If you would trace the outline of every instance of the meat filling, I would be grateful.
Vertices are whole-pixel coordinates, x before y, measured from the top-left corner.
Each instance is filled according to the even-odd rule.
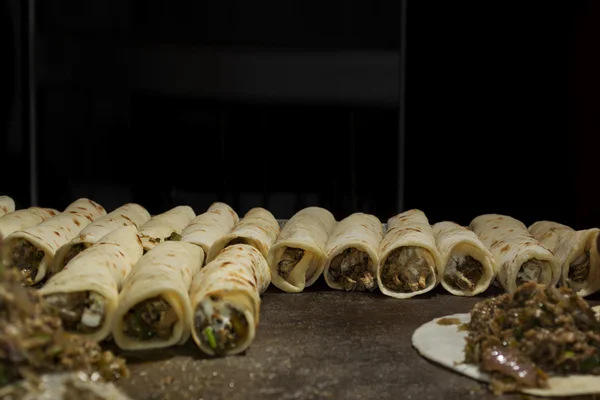
[[[177,315],[169,303],[165,301],[162,297],[158,296],[143,301],[137,304],[128,311],[124,318],[124,326],[123,330],[126,335],[141,340],[148,340],[155,339],[166,340],[171,337],[174,324],[178,321]]]
[[[73,332],[77,332],[86,334],[96,332],[103,325],[105,318],[105,309],[106,303],[104,297],[95,292],[89,291],[80,291],[82,292],[59,293],[45,296],[45,302],[58,316],[62,320],[65,330]]]
[[[14,249],[11,260],[11,266],[19,269],[21,273],[22,278],[26,284],[33,285],[35,277],[37,276],[40,264],[45,255],[44,251],[38,249],[32,244],[26,240],[20,238]]]
[[[446,266],[444,277],[445,281],[458,290],[471,291],[475,289],[477,284],[484,274],[484,269],[482,264],[471,256],[452,256]]]
[[[433,269],[435,264],[430,252],[423,248],[415,246],[404,246],[392,251],[387,258],[382,268],[382,282],[385,287],[398,292],[413,292],[425,289],[433,275]]]
[[[82,243],[78,243],[74,245],[70,247],[70,248],[65,255],[63,262],[63,267],[66,265],[75,257],[81,252],[85,250],[87,248],[86,244]]]
[[[166,238],[165,237],[165,241],[180,241],[182,237],[180,234],[174,231],[174,232],[170,233],[172,234]]]
[[[287,279],[292,271],[296,265],[300,262],[304,255],[304,250],[302,249],[293,248],[287,247],[278,263],[278,273],[282,278]]]
[[[586,251],[579,257],[570,265],[568,275],[570,280],[577,283],[583,283],[586,279],[589,273],[590,269],[590,255],[589,251]]]
[[[588,304],[570,289],[549,287],[530,282],[519,286],[514,295],[507,294],[480,302],[472,309],[465,352],[465,362],[478,365],[484,371],[491,373],[492,385],[496,392],[510,391],[524,387],[546,387],[548,375],[587,374],[600,375],[600,324]]]
[[[347,291],[358,290],[356,291],[373,290],[375,287],[374,275],[371,272],[373,265],[372,261],[367,253],[354,248],[348,248],[338,255],[331,261],[328,272],[329,278],[332,281],[338,283]]]
[[[542,275],[543,269],[546,263],[543,261],[535,259],[531,259],[523,263],[517,275],[517,286],[527,282],[540,282]]]
[[[194,328],[200,341],[205,345],[214,351],[216,355],[224,355],[235,348],[246,340],[248,335],[248,322],[243,312],[221,300],[213,296],[212,298],[202,301],[196,309],[194,317]]]

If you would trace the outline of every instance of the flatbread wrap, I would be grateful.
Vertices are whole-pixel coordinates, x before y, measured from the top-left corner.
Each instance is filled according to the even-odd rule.
[[[188,206],[177,206],[161,214],[154,216],[139,229],[140,236],[142,240],[145,251],[149,251],[157,245],[165,241],[177,241],[181,239],[181,234],[190,222],[195,218],[195,214],[192,208]]]
[[[195,217],[181,234],[181,241],[192,243],[202,247],[205,254],[208,254],[211,246],[219,239],[228,233],[239,220],[238,214],[228,205],[220,202],[216,202],[211,205],[206,212]]]
[[[138,229],[150,219],[150,215],[145,208],[137,204],[129,203],[118,208],[88,225],[73,239],[59,248],[55,255],[51,268],[53,274],[57,273],[63,269],[65,265],[82,251],[91,246],[103,237],[118,228],[131,225]]]
[[[46,220],[59,214],[59,211],[47,208],[32,207],[25,209],[17,210],[0,217],[0,236],[5,237],[17,231],[26,229],[37,225]]]
[[[301,210],[297,213],[286,223],[268,254],[268,263],[271,269],[272,283],[281,290],[288,292],[300,292],[311,285],[321,276],[327,261],[326,247],[329,236],[336,224],[335,218],[329,211],[319,207],[309,207]]]
[[[327,285],[333,289],[351,291],[360,291],[373,290],[377,287],[376,274],[379,264],[378,249],[383,236],[383,227],[379,219],[374,215],[362,213],[354,213],[336,224],[329,237],[326,247],[327,260],[323,272]]]
[[[111,332],[113,316],[117,308],[119,291],[124,281],[129,274],[133,266],[142,257],[143,249],[136,226],[132,224],[113,230],[98,240],[91,246],[74,257],[64,269],[49,279],[39,292],[43,297],[45,304],[61,318],[64,327],[67,331],[85,336],[96,341],[103,341]]]
[[[193,278],[200,270],[203,264],[204,256],[202,248],[193,244],[179,241],[167,241],[157,245],[140,259],[126,279],[119,295],[118,307],[114,317],[112,334],[117,345],[123,350],[139,350],[161,348],[184,343],[189,339],[192,320],[192,314],[188,292]]]
[[[462,296],[473,296],[483,292],[488,288],[495,277],[494,261],[491,253],[474,232],[465,227],[450,221],[442,221],[432,226],[437,248],[441,257],[441,285],[452,294]]]
[[[559,261],[561,266],[561,284],[573,289],[582,297],[588,296],[600,290],[600,235],[600,229],[596,228],[577,231],[565,225],[550,221],[537,221],[529,227],[530,234],[545,246],[552,251]]]
[[[418,328],[412,336],[412,344],[423,357],[476,380],[490,383],[491,389],[497,394],[518,391],[537,396],[550,397],[565,397],[600,393],[600,357],[596,339],[600,334],[600,325],[589,305],[568,288],[545,287],[534,282],[522,284],[514,293],[486,299],[476,304],[470,313],[457,314],[436,318]]]
[[[420,210],[412,209],[388,219],[387,230],[380,246],[380,267],[377,272],[377,279],[379,287],[383,294],[400,299],[410,298],[431,291],[439,282],[443,267],[441,256],[437,248],[433,231],[425,214]]]
[[[190,295],[193,314],[192,337],[199,348],[206,354],[220,356],[238,354],[246,350],[253,341],[259,321],[261,299],[260,296],[270,284],[270,271],[264,256],[254,247],[243,243],[227,247],[198,273],[191,286]]]
[[[12,212],[15,211],[15,203],[13,199],[11,197],[7,196],[0,196],[0,217],[7,214]]]
[[[13,233],[6,238],[3,253],[3,260],[5,265],[20,269],[24,282],[30,285],[38,284],[48,277],[53,258],[57,250],[72,239],[83,229],[92,222],[106,214],[104,208],[91,200],[84,198],[80,198],[68,206],[63,212],[36,225]]]
[[[236,244],[248,244],[257,248],[266,259],[271,246],[275,243],[277,237],[280,232],[279,224],[272,214],[267,210],[259,206],[248,211],[240,221],[236,223],[232,229],[225,235],[214,242],[209,251],[206,262],[211,262],[225,247]]]
[[[490,251],[494,257],[497,280],[508,293],[513,293],[519,285],[525,282],[533,281],[546,286],[555,286],[560,278],[560,263],[553,253],[530,234],[525,225],[520,221],[509,216],[496,214],[484,214],[473,219],[470,225],[470,229],[475,232]]]

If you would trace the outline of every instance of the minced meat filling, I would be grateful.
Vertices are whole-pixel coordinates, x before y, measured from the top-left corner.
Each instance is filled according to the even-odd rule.
[[[178,320],[177,315],[169,303],[165,301],[162,297],[158,296],[143,301],[137,304],[128,311],[124,318],[124,333],[129,336],[141,340],[147,340],[156,339],[165,340],[171,338],[173,326]]]
[[[415,246],[404,246],[392,251],[386,259],[382,268],[382,284],[388,289],[400,292],[415,292],[426,288],[429,280],[433,275],[433,268],[435,264],[430,252],[423,248]]]
[[[572,263],[569,268],[568,276],[571,281],[578,283],[584,282],[588,275],[590,270],[590,255],[589,251],[586,251]]]
[[[376,287],[373,275],[370,271],[373,267],[372,261],[367,253],[354,248],[348,248],[338,255],[334,257],[329,266],[328,274],[331,281],[339,283],[346,291],[359,290],[357,291],[372,290]]]
[[[84,243],[78,243],[74,245],[70,247],[70,248],[65,255],[63,262],[63,267],[69,263],[73,258],[77,256],[80,252],[84,251],[87,247]]]
[[[170,233],[172,234],[166,238],[165,237],[165,241],[180,241],[182,237],[180,234],[174,231],[174,232]]]
[[[484,273],[484,269],[482,264],[471,256],[457,257],[451,257],[446,266],[444,277],[445,281],[454,287],[461,290],[470,291],[474,290]]]
[[[105,316],[105,300],[102,296],[95,292],[85,291],[80,292],[60,293],[45,296],[44,300],[48,306],[54,310],[62,321],[65,330],[73,332],[88,333],[96,332],[103,324]]]
[[[517,286],[527,282],[540,282],[544,268],[547,263],[543,261],[536,259],[532,259],[523,263],[517,274]]]
[[[282,278],[287,279],[295,266],[300,262],[304,255],[304,249],[293,248],[287,247],[284,252],[279,262],[277,267],[278,273]]]
[[[218,299],[210,299],[200,303],[196,310],[194,318],[194,328],[200,341],[214,351],[216,355],[223,355],[234,349],[247,338],[249,325],[244,313],[237,309]]]
[[[38,249],[31,243],[24,239],[19,239],[18,243],[15,245],[11,260],[11,266],[20,269],[23,280],[28,284],[32,285],[37,274],[41,262],[45,255],[44,251]]]
[[[467,327],[469,332],[465,349],[465,362],[478,365],[482,370],[491,373],[492,385],[496,392],[510,391],[524,387],[546,387],[548,375],[562,375],[575,373],[600,375],[600,324],[587,303],[570,289],[547,287],[531,282],[520,285],[514,294],[507,294],[477,303],[471,312],[471,320]]]

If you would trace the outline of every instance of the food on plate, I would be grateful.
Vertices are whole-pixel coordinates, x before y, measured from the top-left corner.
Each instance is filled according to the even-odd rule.
[[[181,241],[195,244],[202,247],[205,254],[207,255],[213,243],[228,233],[239,220],[237,213],[228,205],[220,202],[216,202],[211,205],[206,212],[195,217],[181,234]]]
[[[164,241],[179,241],[181,238],[181,234],[190,222],[195,218],[195,214],[192,208],[188,206],[177,206],[161,214],[154,216],[143,225],[139,230],[140,236],[142,240],[145,251],[148,251]]]
[[[135,225],[127,225],[114,230],[101,238],[93,245],[76,256],[63,270],[52,277],[39,291],[46,304],[62,321],[62,325],[67,331],[85,336],[96,341],[104,340],[111,333],[112,319],[118,305],[119,290],[135,263],[141,258],[143,250]]]
[[[378,249],[383,236],[383,227],[379,219],[373,215],[362,213],[354,213],[336,224],[329,237],[326,247],[327,260],[323,272],[327,285],[334,289],[350,291],[372,291],[377,287],[376,274],[379,264]]]
[[[298,212],[286,223],[268,254],[268,263],[271,269],[272,283],[280,289],[289,292],[301,292],[304,288],[312,285],[320,276],[324,270],[327,259],[325,249],[329,236],[336,224],[334,216],[328,211],[319,207],[308,207]]]
[[[596,228],[577,231],[565,225],[549,221],[539,221],[529,226],[529,231],[533,236],[554,253],[561,265],[561,278],[562,284],[572,288],[581,296],[588,296],[600,290],[600,229]]]
[[[189,337],[192,321],[192,313],[188,294],[192,280],[203,265],[204,255],[202,248],[193,244],[179,241],[168,241],[159,244],[143,256],[133,268],[123,285],[118,301],[118,307],[114,318],[112,335],[117,345],[124,350],[138,350],[169,347],[173,345],[185,343]]]
[[[0,196],[0,216],[10,213],[14,211],[15,211],[15,203],[13,199],[11,197],[7,196]]]
[[[10,267],[17,268],[21,272],[24,282],[30,285],[41,283],[48,277],[51,264],[57,250],[76,236],[80,231],[100,217],[106,215],[104,208],[91,200],[84,198],[80,198],[71,204],[61,213],[42,222],[38,225],[15,232],[6,237],[2,256],[4,264]]]
[[[0,236],[5,237],[17,231],[26,229],[37,225],[59,214],[57,210],[46,208],[32,207],[25,209],[17,210],[0,217]]]
[[[474,232],[453,222],[445,221],[437,223],[432,227],[437,247],[441,257],[442,272],[440,280],[443,287],[453,295],[472,296],[483,292],[488,288],[495,277],[494,261],[491,253]]]
[[[518,220],[509,216],[494,214],[484,214],[473,219],[469,228],[474,231],[491,252],[495,262],[498,282],[509,293],[514,292],[518,286],[525,282],[533,281],[546,286],[555,286],[560,278],[560,263],[553,253],[530,234],[525,225]]]
[[[397,215],[388,220],[387,229],[380,246],[380,267],[377,273],[377,280],[381,291],[386,295],[400,299],[408,298],[431,291],[439,282],[439,277],[443,268],[441,257],[437,248],[433,231],[425,214],[421,210],[413,209]]]
[[[266,258],[271,247],[275,242],[280,230],[279,224],[272,214],[267,210],[259,206],[248,211],[240,221],[236,223],[232,229],[225,235],[214,242],[209,251],[206,262],[210,263],[225,247],[237,244],[247,244],[253,246],[258,249],[261,253]]]
[[[131,203],[122,206],[102,217],[96,220],[83,229],[75,238],[59,248],[55,255],[51,269],[52,273],[56,273],[60,271],[76,256],[81,252],[95,243],[109,233],[121,227],[131,225],[138,229],[150,219],[150,215],[145,208],[137,204]]]
[[[215,259],[202,268],[192,283],[190,294],[193,316],[192,336],[198,347],[206,354],[221,356],[238,354],[246,350],[254,339],[260,313],[260,296],[270,284],[270,270],[264,257],[254,246],[240,244],[226,247]]]
[[[518,287],[513,293],[485,300],[476,304],[469,314],[459,314],[435,319],[417,329],[413,335],[413,345],[424,357],[478,380],[490,382],[495,393],[518,391],[541,396],[570,396],[600,393],[600,324],[590,306],[571,289],[546,286],[532,282],[527,282]],[[442,323],[446,320],[457,320],[456,324]]]

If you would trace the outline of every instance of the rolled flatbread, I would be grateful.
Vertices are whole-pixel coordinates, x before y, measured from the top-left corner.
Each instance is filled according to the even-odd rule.
[[[206,354],[220,356],[238,354],[246,350],[254,339],[260,313],[260,296],[270,284],[270,272],[266,260],[255,247],[244,244],[238,244],[226,248],[200,271],[192,283],[190,294],[193,316],[192,336],[198,347]]]
[[[560,278],[560,263],[553,253],[530,234],[525,225],[520,221],[509,216],[494,214],[484,214],[473,219],[470,225],[470,229],[475,232],[490,251],[494,257],[497,280],[508,293],[513,293],[523,282],[534,281],[546,286],[555,286]]]
[[[235,244],[248,244],[257,248],[266,260],[269,251],[271,247],[275,242],[280,230],[279,224],[272,214],[267,210],[259,206],[248,211],[242,219],[225,235],[213,243],[209,251],[207,258],[207,263],[211,262],[225,247]]]
[[[192,208],[188,206],[177,206],[166,212],[153,217],[142,226],[139,231],[144,247],[144,251],[149,251],[157,245],[165,241],[177,241],[181,239],[181,234],[190,222],[195,218],[195,214]]]
[[[380,220],[373,215],[362,213],[354,213],[336,224],[329,237],[326,247],[327,260],[324,269],[325,280],[329,287],[339,290],[356,291],[374,290],[377,286],[376,275],[379,263],[378,249],[383,236],[383,227]]]
[[[202,248],[193,244],[179,241],[168,241],[159,244],[145,254],[134,267],[124,283],[119,297],[118,306],[113,322],[113,337],[117,345],[123,350],[138,350],[169,347],[173,345],[185,343],[189,337],[192,321],[192,314],[188,292],[193,278],[203,266],[204,256]]]
[[[138,229],[150,219],[150,215],[145,208],[137,204],[130,203],[122,206],[116,209],[110,213],[96,220],[83,229],[75,238],[59,248],[55,255],[51,268],[53,274],[57,273],[63,269],[66,264],[78,254],[95,243],[109,233],[118,228],[131,225]]]
[[[380,246],[380,256],[381,262],[377,274],[378,285],[383,294],[400,299],[410,298],[430,291],[437,286],[443,269],[441,256],[437,248],[433,231],[425,214],[420,210],[412,209],[388,219],[387,230]]]
[[[0,236],[5,237],[17,231],[26,229],[37,225],[42,222],[59,214],[57,210],[47,208],[31,207],[31,208],[14,211],[1,217],[0,218]]]
[[[596,228],[576,231],[565,225],[549,221],[539,221],[529,226],[529,232],[546,247],[551,250],[559,261],[561,266],[561,281],[563,285],[573,288],[579,296],[585,297],[600,290],[600,229]]]
[[[202,248],[207,255],[211,246],[219,239],[228,233],[239,220],[238,214],[228,205],[220,202],[216,202],[211,205],[206,212],[194,218],[181,234],[181,241],[192,243],[202,247]]]
[[[13,199],[11,197],[7,196],[0,196],[0,217],[7,214],[12,212],[15,211],[15,203]]]
[[[39,291],[46,303],[61,319],[65,330],[88,337],[93,340],[98,341],[104,340],[111,332],[113,316],[117,308],[119,291],[125,279],[129,274],[134,264],[141,258],[143,251],[142,244],[135,226],[131,224],[113,230],[101,238],[93,245],[80,253],[61,271],[52,277]]]
[[[26,283],[30,285],[41,283],[47,276],[55,253],[60,247],[71,240],[84,228],[92,222],[107,214],[103,207],[89,199],[81,198],[72,203],[61,213],[44,221],[37,225],[26,229],[14,232],[6,238],[3,253],[4,264],[10,267],[19,268]]]
[[[450,221],[438,222],[432,227],[437,247],[441,257],[441,285],[452,294],[462,296],[473,296],[483,292],[488,288],[495,277],[494,261],[491,253],[475,233],[467,228]]]
[[[334,216],[327,210],[317,207],[308,207],[298,212],[286,223],[268,254],[268,263],[271,269],[272,283],[278,288],[287,292],[301,292],[306,287],[310,286],[317,280],[324,270],[327,259],[325,249],[329,236],[336,224]]]

